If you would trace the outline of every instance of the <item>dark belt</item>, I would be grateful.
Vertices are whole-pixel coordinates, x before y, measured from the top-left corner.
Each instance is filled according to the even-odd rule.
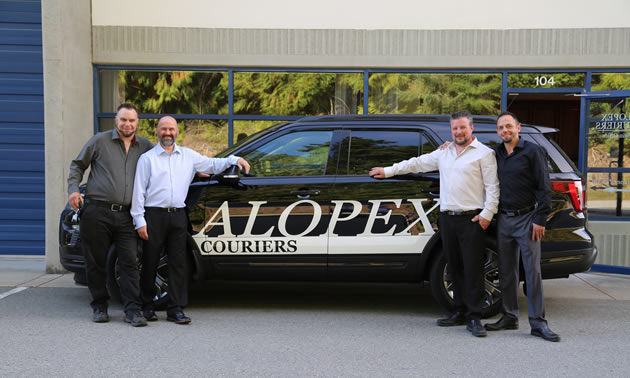
[[[457,216],[472,215],[476,215],[480,213],[482,211],[479,209],[475,210],[463,211],[444,211],[440,213],[452,216]]]
[[[507,215],[509,217],[517,216],[525,214],[530,212],[536,209],[538,205],[534,205],[529,207],[515,210],[502,209],[498,210],[503,214]]]
[[[167,212],[169,213],[182,211],[186,208],[166,207],[168,208],[156,207],[145,207],[145,210],[148,210],[162,212]]]
[[[102,201],[99,201],[88,199],[87,202],[88,205],[93,205],[104,208],[108,209],[113,212],[126,212],[130,211],[130,206],[128,206],[117,204],[110,203]]]

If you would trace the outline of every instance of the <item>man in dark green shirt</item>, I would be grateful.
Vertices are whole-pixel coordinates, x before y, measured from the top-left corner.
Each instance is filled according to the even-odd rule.
[[[69,204],[76,211],[82,205],[80,228],[80,233],[87,269],[87,283],[93,299],[91,303],[93,310],[92,321],[97,322],[109,322],[107,310],[109,296],[106,285],[106,264],[108,252],[112,243],[116,244],[120,274],[120,283],[121,297],[125,312],[124,320],[134,326],[146,326],[146,320],[141,313],[137,248],[137,241],[130,210],[136,166],[140,155],[154,147],[149,140],[135,135],[138,124],[137,110],[133,104],[123,104],[118,107],[115,119],[116,129],[99,133],[91,138],[85,145],[77,157],[71,162],[68,183]],[[79,186],[88,167],[90,172],[85,193],[85,203],[79,191]]]

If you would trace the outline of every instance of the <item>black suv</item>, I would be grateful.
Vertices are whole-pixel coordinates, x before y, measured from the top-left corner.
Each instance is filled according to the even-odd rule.
[[[451,279],[442,251],[438,226],[439,206],[439,172],[402,175],[379,181],[368,176],[370,167],[387,165],[433,151],[445,141],[451,140],[449,117],[440,115],[398,115],[394,116],[332,116],[312,117],[273,126],[249,137],[218,156],[239,155],[250,162],[251,173],[236,178],[220,175],[193,181],[186,201],[190,223],[189,254],[191,280],[221,279],[252,280],[296,280],[430,283],[435,299],[448,310],[452,307]],[[586,223],[582,178],[568,158],[549,137],[556,129],[523,125],[520,136],[547,149],[553,194],[552,207],[542,245],[542,274],[545,279],[563,277],[588,270],[596,258],[597,251]],[[81,281],[84,268],[76,218],[68,207],[61,215],[60,236],[61,263],[69,270],[77,272],[77,281]],[[492,226],[487,231],[488,236],[485,260],[485,315],[496,314],[501,307],[495,232]],[[496,132],[496,117],[474,117],[474,135],[482,142],[491,146],[500,142]],[[168,271],[163,257],[156,282],[156,305],[164,304],[168,291]],[[110,290],[116,295],[116,253],[113,247],[109,258]]]

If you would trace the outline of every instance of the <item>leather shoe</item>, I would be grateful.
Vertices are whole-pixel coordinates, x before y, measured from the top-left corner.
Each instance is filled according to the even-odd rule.
[[[191,318],[187,317],[183,312],[179,311],[180,312],[171,313],[167,313],[167,320],[170,321],[174,322],[177,324],[188,324],[191,322]]]
[[[557,342],[561,339],[559,335],[550,330],[548,326],[547,325],[543,325],[537,328],[533,328],[531,331],[531,335],[532,335],[543,338],[545,340],[553,342]]]
[[[158,319],[157,315],[156,314],[153,310],[144,310],[143,313],[144,318],[148,321],[157,321]]]
[[[489,331],[508,330],[513,330],[518,329],[518,320],[508,316],[503,315],[497,322],[493,323],[488,323],[484,325],[485,329]]]
[[[92,321],[98,323],[102,323],[109,322],[110,319],[106,309],[105,310],[99,309],[94,309],[92,317]]]
[[[474,319],[468,321],[466,328],[469,331],[476,337],[483,337],[487,336],[487,333],[480,320]]]
[[[456,312],[452,314],[447,318],[438,319],[437,321],[437,325],[443,327],[455,326],[462,325],[466,324],[466,322],[464,314],[460,312]]]
[[[130,311],[125,314],[124,320],[126,323],[130,323],[131,325],[135,327],[139,327],[146,326],[147,322],[143,315],[138,311]]]

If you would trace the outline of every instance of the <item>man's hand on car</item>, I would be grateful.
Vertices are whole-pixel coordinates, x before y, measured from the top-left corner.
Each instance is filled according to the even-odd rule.
[[[385,175],[384,168],[382,167],[374,167],[369,171],[369,175],[373,178],[379,179],[383,179],[386,178]]]
[[[250,167],[249,163],[244,159],[243,158],[239,158],[237,162],[237,164],[241,170],[245,170],[245,173],[249,173]]]

